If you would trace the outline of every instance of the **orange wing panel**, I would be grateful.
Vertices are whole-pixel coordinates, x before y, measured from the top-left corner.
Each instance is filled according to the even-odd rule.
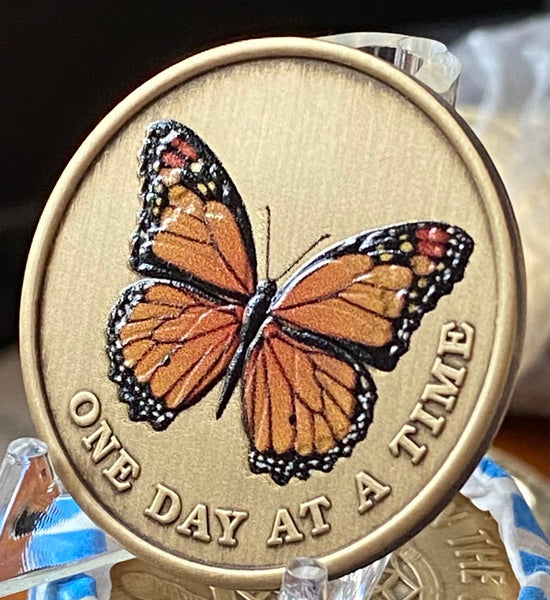
[[[356,405],[353,395],[356,382],[356,375],[352,367],[332,356],[327,364],[324,352],[295,341],[273,326],[268,326],[260,347],[255,350],[249,361],[245,376],[245,389],[244,400],[249,432],[257,449],[263,452],[273,448],[278,455],[291,450],[301,453],[325,452],[332,447],[349,432],[350,418]],[[269,421],[269,435],[264,431]],[[345,397],[338,400],[340,393]],[[352,385],[347,387],[342,381]],[[354,406],[349,406],[351,398]]]
[[[264,327],[260,340],[251,352],[244,376],[243,401],[246,428],[251,442],[250,464],[253,472],[268,472],[277,484],[284,485],[293,475],[305,480],[314,469],[329,471],[339,456],[349,456],[354,445],[363,438],[370,423],[375,396],[374,388],[368,376],[359,366],[293,339],[272,322]]]
[[[239,228],[231,211],[223,204],[213,200],[205,201],[181,185],[176,185],[169,190],[168,198],[170,203],[160,212],[159,223],[153,237],[152,250],[157,257],[200,279],[232,292],[251,296],[255,290],[254,277]]]
[[[350,254],[329,261],[302,279],[282,297],[272,311],[274,315],[290,324],[300,328],[335,338],[359,343],[367,346],[380,347],[391,341],[393,335],[392,320],[400,316],[405,308],[405,292],[413,280],[413,273],[409,268],[397,265],[375,265],[371,257],[358,254]]]
[[[129,289],[128,294],[139,298],[138,303],[132,302],[132,307],[117,332],[124,366],[129,372],[126,379],[134,378],[140,384],[147,384],[153,397],[164,402],[167,409],[180,409],[193,403],[200,398],[201,394],[223,374],[237,348],[243,313],[243,307],[236,305],[219,305],[183,288],[178,288],[167,283],[157,282],[143,285],[139,283]],[[144,288],[142,292],[138,291],[139,287]]]

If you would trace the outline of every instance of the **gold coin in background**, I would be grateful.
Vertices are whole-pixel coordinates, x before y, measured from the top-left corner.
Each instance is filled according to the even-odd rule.
[[[99,125],[72,160],[47,205],[30,254],[22,299],[21,344],[25,384],[34,420],[66,487],[86,512],[115,539],[144,560],[185,577],[235,588],[262,589],[277,585],[287,561],[296,554],[321,559],[335,578],[388,553],[427,523],[457,491],[488,445],[504,412],[516,368],[522,332],[521,252],[506,195],[488,157],[462,120],[423,86],[386,63],[351,49],[314,40],[276,39],[236,43],[189,59],[164,72],[126,99]]]
[[[489,513],[476,508],[471,501],[461,495],[457,495],[438,517],[408,543],[394,552],[372,596],[372,600],[402,600],[413,598],[424,600],[445,600],[453,598],[515,600],[519,592],[519,584],[513,572],[496,522]]]
[[[519,592],[519,585],[513,573],[495,521],[489,514],[478,509],[465,497],[458,494],[434,521],[403,546],[394,551],[389,562],[371,596],[371,600],[404,600],[414,598],[422,600],[444,600],[455,598],[506,600],[515,600]],[[248,592],[203,585],[181,578],[177,579],[141,561],[136,559],[115,565],[111,570],[112,591],[110,600],[266,600],[277,597],[275,592]],[[343,583],[335,581],[329,583],[329,598],[336,598]]]

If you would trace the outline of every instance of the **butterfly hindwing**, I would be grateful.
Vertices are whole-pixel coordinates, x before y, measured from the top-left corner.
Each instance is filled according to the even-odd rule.
[[[200,400],[223,375],[238,345],[243,308],[236,304],[221,303],[186,287],[183,283],[162,280],[146,279],[126,287],[111,313],[107,328],[107,350],[111,364],[109,378],[119,386],[119,399],[129,405],[129,415],[132,420],[147,420],[157,430],[165,429],[179,412]]]
[[[144,275],[186,281],[197,287],[213,294],[243,303],[254,293],[256,285],[256,259],[251,227],[245,208],[236,188],[221,163],[207,145],[190,129],[175,121],[165,120],[151,124],[141,153],[142,203],[138,229],[134,236],[130,263],[135,270]]]
[[[292,338],[272,321],[268,319],[249,352],[243,383],[243,416],[244,426],[251,442],[249,461],[251,470],[256,473],[268,473],[277,484],[284,485],[293,477],[306,480],[313,470],[330,471],[338,458],[350,455],[354,446],[363,439],[372,420],[372,412],[376,397],[375,388],[367,371],[344,352],[312,346]]]
[[[310,261],[282,288],[274,300],[271,312],[275,320],[300,336],[305,332],[313,344],[329,343],[344,349],[359,362],[387,371],[392,370],[401,356],[408,350],[411,334],[419,327],[422,317],[434,308],[441,297],[450,293],[455,283],[461,280],[473,246],[471,238],[459,228],[436,222],[404,224],[362,233],[330,248]]]

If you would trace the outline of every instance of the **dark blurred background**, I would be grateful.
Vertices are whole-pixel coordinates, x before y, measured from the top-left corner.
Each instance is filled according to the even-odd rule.
[[[56,181],[73,153],[104,115],[132,90],[162,69],[193,53],[223,43],[252,37],[289,35],[314,36],[351,31],[387,31],[432,37],[449,44],[473,27],[506,22],[537,13],[544,8],[543,0],[489,0],[442,2],[276,2],[214,2],[210,1],[148,2],[66,1],[36,2],[4,2],[2,8],[2,85],[0,89],[1,138],[2,142],[0,213],[0,271],[4,282],[0,311],[0,348],[16,340],[20,288],[27,253],[39,215]]]

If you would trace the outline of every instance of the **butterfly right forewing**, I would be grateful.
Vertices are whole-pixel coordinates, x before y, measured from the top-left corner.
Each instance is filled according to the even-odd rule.
[[[315,257],[290,280],[273,300],[266,323],[249,353],[243,396],[247,431],[251,441],[250,465],[253,472],[268,472],[277,483],[283,485],[293,476],[306,479],[313,470],[329,471],[339,457],[349,455],[357,442],[365,437],[367,429],[372,420],[376,392],[367,369],[370,365],[390,372],[409,346],[411,334],[419,327],[422,318],[463,276],[473,245],[468,235],[458,228],[439,223],[411,223],[363,233],[343,241]]]
[[[473,240],[460,228],[437,222],[420,222],[391,226],[383,229],[365,232],[341,242],[314,258],[291,279],[279,293],[273,304],[272,313],[275,319],[300,336],[306,332],[314,343],[330,343],[346,349],[352,356],[366,364],[387,371],[392,370],[401,356],[408,350],[412,333],[418,328],[424,315],[435,308],[440,298],[450,293],[456,283],[461,280],[473,248]]]

